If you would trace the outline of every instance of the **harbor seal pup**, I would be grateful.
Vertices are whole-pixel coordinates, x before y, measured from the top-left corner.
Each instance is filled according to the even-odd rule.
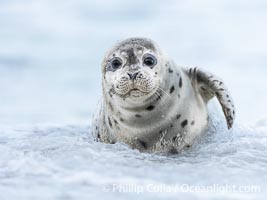
[[[145,38],[130,38],[117,43],[106,54],[102,63],[102,100],[99,112],[95,116],[93,122],[93,134],[97,141],[109,143],[114,143],[118,141],[128,144],[130,147],[138,149],[143,152],[178,152],[184,148],[191,145],[195,138],[202,134],[206,130],[208,121],[207,102],[215,96],[221,105],[229,130],[232,127],[235,114],[234,105],[230,95],[223,81],[216,76],[212,74],[197,68],[184,68],[177,65],[163,53],[155,42]]]

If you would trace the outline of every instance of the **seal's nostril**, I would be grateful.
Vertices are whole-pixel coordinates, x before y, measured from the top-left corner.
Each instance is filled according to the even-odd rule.
[[[130,79],[131,80],[135,80],[137,76],[139,73],[140,72],[135,72],[137,73],[126,73],[129,75]]]

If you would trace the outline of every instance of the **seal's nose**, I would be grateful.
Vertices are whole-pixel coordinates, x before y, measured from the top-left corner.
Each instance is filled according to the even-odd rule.
[[[130,79],[131,80],[135,80],[137,76],[139,73],[140,72],[136,72],[134,73],[126,73],[129,75]]]

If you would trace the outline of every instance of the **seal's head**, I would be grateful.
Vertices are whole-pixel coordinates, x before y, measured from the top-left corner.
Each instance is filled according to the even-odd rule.
[[[154,42],[148,39],[142,38],[129,38],[118,43],[107,52],[104,59],[102,63],[103,85],[104,95],[109,95],[110,99],[114,96],[115,99],[122,100],[133,103],[139,103],[148,99],[153,96],[156,92],[162,80],[162,67],[161,67],[164,63],[160,50]]]

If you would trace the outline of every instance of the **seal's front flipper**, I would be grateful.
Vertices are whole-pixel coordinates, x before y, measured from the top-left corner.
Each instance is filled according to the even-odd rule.
[[[231,97],[225,85],[221,79],[214,75],[208,72],[202,70],[196,67],[194,68],[190,68],[186,69],[186,72],[191,80],[193,86],[195,86],[206,101],[207,103],[212,97],[216,96],[218,100],[221,105],[227,122],[228,128],[229,130],[233,125],[233,124],[235,116],[235,110],[233,102]]]

